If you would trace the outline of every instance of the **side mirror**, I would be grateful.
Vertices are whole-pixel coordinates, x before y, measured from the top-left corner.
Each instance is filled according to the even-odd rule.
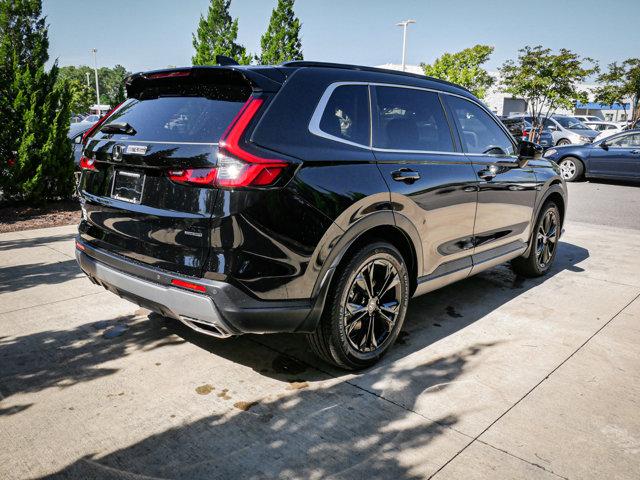
[[[528,141],[521,141],[519,147],[518,156],[518,160],[521,167],[524,167],[528,161],[532,160],[536,160],[542,158],[543,151],[543,147],[535,143]]]
[[[603,150],[608,150],[610,145],[605,141],[604,141],[599,144],[600,148],[605,149]]]

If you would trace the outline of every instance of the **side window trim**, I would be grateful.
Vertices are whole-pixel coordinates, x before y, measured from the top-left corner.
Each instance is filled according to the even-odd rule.
[[[456,119],[452,115],[448,102],[444,101],[444,96],[458,97],[477,106],[486,112],[492,120],[505,134],[517,153],[517,145],[507,128],[493,118],[493,114],[481,103],[465,96],[450,92],[431,88],[408,85],[374,82],[348,81],[333,82],[327,87],[317,104],[308,126],[308,130],[314,135],[348,145],[373,151],[392,153],[421,153],[445,155],[458,155],[463,154],[473,156],[487,156],[487,154],[477,154],[464,152],[464,148],[460,136],[459,127]],[[438,94],[451,133],[455,151],[449,152],[422,150],[409,150],[387,149],[373,147],[374,115],[373,101],[376,100],[374,88],[379,86],[418,90],[432,92]],[[361,85],[367,86],[369,101],[369,145],[353,142],[324,132],[319,126],[326,107],[331,96],[339,86]],[[507,155],[512,157],[516,155]]]
[[[355,82],[348,81],[344,82],[336,82],[329,85],[324,92],[319,101],[316,107],[309,123],[308,130],[314,135],[334,141],[364,149],[371,150],[371,120],[372,116],[371,105],[371,95],[368,82]],[[367,88],[367,93],[369,100],[369,144],[367,145],[350,141],[325,132],[320,127],[321,121],[328,103],[334,91],[341,86],[356,86],[361,85]]]

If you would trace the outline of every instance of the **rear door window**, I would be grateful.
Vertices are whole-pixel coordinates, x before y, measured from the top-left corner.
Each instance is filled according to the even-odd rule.
[[[320,131],[324,134],[339,140],[369,147],[370,139],[370,121],[368,87],[364,85],[341,85],[334,89],[326,104],[318,125]]]
[[[113,114],[103,126],[115,123],[127,123],[133,130],[134,134],[108,133],[103,135],[113,135],[113,139],[122,140],[153,141],[170,143],[175,142],[216,143],[245,102],[236,100],[222,100],[193,96],[169,96],[146,99],[129,99]]]
[[[611,142],[610,145],[615,148],[633,148],[640,147],[640,134],[630,134],[618,138]]]
[[[450,128],[437,93],[423,90],[393,87],[377,86],[376,91],[375,127],[373,141],[373,146],[382,149],[439,152],[454,152],[454,147]]]
[[[491,116],[484,109],[472,102],[462,98],[454,96],[447,96],[447,101],[458,124],[461,138],[465,152],[475,154],[506,155],[515,155],[515,148],[510,138]]]

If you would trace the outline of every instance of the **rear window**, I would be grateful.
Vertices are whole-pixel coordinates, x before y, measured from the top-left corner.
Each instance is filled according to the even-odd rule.
[[[367,86],[363,85],[344,85],[336,88],[329,99],[320,120],[319,127],[322,132],[340,140],[368,146],[370,133],[369,100]]]
[[[192,96],[172,96],[146,99],[130,99],[125,102],[116,113],[111,116],[101,129],[106,125],[114,123],[128,123],[136,133],[132,135],[116,133],[103,133],[113,139],[120,140],[171,142],[214,143],[218,141],[225,130],[242,107],[244,101],[238,99],[228,100],[214,99]]]

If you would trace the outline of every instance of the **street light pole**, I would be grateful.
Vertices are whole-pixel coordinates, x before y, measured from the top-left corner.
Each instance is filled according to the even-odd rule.
[[[416,21],[411,19],[409,19],[398,23],[397,22],[397,26],[402,26],[403,28],[403,39],[402,62],[402,71],[404,72],[406,69],[406,47],[407,31],[407,27],[409,24],[416,23]]]
[[[98,115],[102,114],[101,113],[100,103],[99,86],[98,74],[97,63],[97,49],[94,48],[89,51],[94,54],[94,69],[95,77],[96,91],[96,95],[97,103],[96,103],[98,110]]]
[[[87,87],[91,88],[90,87],[90,73],[88,72],[86,72],[86,77]]]

